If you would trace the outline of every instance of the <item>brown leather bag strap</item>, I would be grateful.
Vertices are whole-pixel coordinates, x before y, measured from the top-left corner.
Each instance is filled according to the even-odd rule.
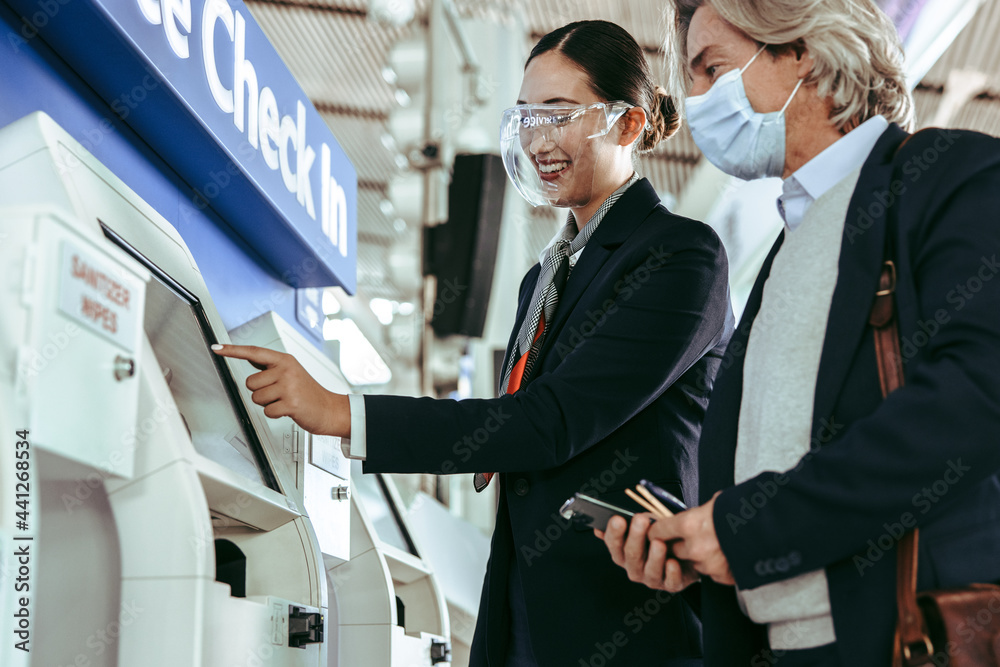
[[[923,617],[918,607],[916,593],[919,531],[915,529],[902,537],[897,546],[897,587],[896,598],[898,617],[898,633],[896,650],[900,651],[904,667],[914,667],[931,664],[935,650],[926,630]]]
[[[894,664],[912,667],[929,664],[934,652],[926,631],[916,598],[918,533],[916,529],[903,537],[897,545],[897,575],[896,600],[898,615],[898,623],[894,649]],[[895,315],[896,268],[892,259],[887,258],[883,265],[879,284],[869,321],[874,330],[874,339],[881,390],[884,397],[904,384],[904,379],[898,325]]]
[[[895,263],[890,259],[886,259],[883,264],[878,288],[869,321],[874,330],[875,346],[881,390],[884,397],[904,384],[898,325],[895,318],[895,309],[894,298],[897,277]]]
[[[897,575],[896,600],[898,617],[896,635],[894,639],[893,665],[912,667],[930,664],[934,649],[926,630],[923,617],[918,605],[916,595],[919,531],[915,529],[900,540],[897,546]],[[884,397],[905,384],[895,303],[897,276],[893,238],[896,209],[892,206],[887,213],[887,221],[885,255],[878,288],[869,321],[874,331],[874,339],[881,390]],[[901,150],[915,135],[909,135],[896,147],[894,161]]]

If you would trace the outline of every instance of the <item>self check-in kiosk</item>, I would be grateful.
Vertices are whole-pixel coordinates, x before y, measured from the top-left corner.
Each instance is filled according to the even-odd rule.
[[[4,490],[22,483],[30,512],[19,526],[11,492],[0,496],[0,546],[6,555],[23,543],[31,557],[23,595],[12,587],[0,587],[3,610],[24,608],[34,634],[30,653],[2,647],[3,665],[178,666],[226,667],[230,665],[385,667],[438,664],[449,661],[448,608],[433,572],[411,539],[392,481],[371,475],[357,486],[338,439],[305,434],[288,419],[268,420],[243,387],[250,365],[211,354],[210,344],[230,341],[193,257],[175,229],[47,116],[37,112],[0,130],[0,310],[0,429],[24,432],[31,464],[21,483],[14,466],[0,466]],[[350,387],[330,360],[273,312],[232,330],[232,342],[259,344],[292,353],[329,389],[344,392]],[[5,612],[0,629],[8,637],[18,630],[19,618]],[[0,439],[4,461],[15,460],[17,440]],[[7,583],[17,562],[1,561]]]
[[[404,506],[390,478],[383,475],[362,475],[360,463],[353,462],[355,474],[352,483],[355,493],[351,508],[352,547],[351,559],[329,570],[341,604],[353,610],[350,619],[341,620],[342,654],[349,656],[350,664],[360,664],[363,655],[379,666],[432,665],[451,661],[450,626],[446,600],[430,563],[422,557],[422,552],[407,525]],[[406,661],[405,656],[419,656],[419,662]]]
[[[316,530],[328,575],[330,624],[328,629],[338,648],[339,665],[346,667],[415,667],[449,662],[450,658],[448,609],[435,572],[417,546],[406,519],[406,510],[390,478],[379,475],[363,475],[357,462],[352,467],[342,455],[340,439],[304,433],[288,418],[267,421],[275,443],[282,443],[291,466],[297,493]],[[276,313],[269,312],[229,332],[234,343],[256,345],[292,354],[321,385],[332,391],[347,393],[351,388],[337,367]]]
[[[4,586],[3,609],[24,609],[34,634],[30,653],[4,646],[3,665],[118,665],[129,666],[328,665],[327,585],[319,541],[296,490],[294,473],[226,361],[209,352],[211,343],[229,341],[195,261],[175,229],[43,113],[35,113],[0,130],[0,310],[0,402],[4,407],[2,429],[24,433],[29,464],[24,482],[15,478],[15,441],[3,437],[2,547],[5,554],[22,545],[30,552],[23,592]],[[15,522],[13,485],[20,482],[31,514]],[[12,638],[20,621],[4,613],[2,634]]]

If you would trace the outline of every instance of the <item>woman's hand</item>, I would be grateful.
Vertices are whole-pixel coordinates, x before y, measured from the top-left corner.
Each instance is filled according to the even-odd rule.
[[[678,592],[699,580],[699,575],[687,564],[670,557],[667,543],[657,539],[648,539],[650,527],[658,524],[650,521],[651,515],[647,513],[635,515],[629,527],[622,517],[614,517],[609,521],[606,532],[595,530],[595,535],[604,540],[614,562],[625,569],[631,581],[643,584],[652,589]]]
[[[264,414],[270,418],[291,417],[302,429],[314,434],[350,437],[351,425],[350,406],[347,396],[328,391],[315,381],[293,356],[265,348],[253,346],[213,345],[213,351],[221,356],[248,361],[261,372],[250,375],[245,382],[251,392],[254,403],[264,407]]]

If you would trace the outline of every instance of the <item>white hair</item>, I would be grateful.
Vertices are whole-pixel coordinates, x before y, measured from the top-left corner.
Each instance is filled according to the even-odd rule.
[[[726,21],[756,42],[767,45],[772,52],[785,45],[802,44],[813,59],[814,67],[803,83],[817,85],[819,96],[832,102],[831,119],[837,129],[851,129],[878,114],[910,131],[913,126],[913,99],[905,80],[902,49],[895,26],[872,0],[668,0],[665,12],[667,27],[665,51],[670,54],[671,92],[682,96],[690,77],[686,69],[686,40],[692,16],[699,7],[709,4]]]

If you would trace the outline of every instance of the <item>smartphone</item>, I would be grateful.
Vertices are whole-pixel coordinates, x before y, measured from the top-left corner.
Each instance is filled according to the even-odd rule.
[[[560,515],[564,518],[579,524],[588,525],[593,528],[605,532],[608,521],[614,516],[622,516],[628,523],[635,514],[631,511],[579,493],[575,493],[573,498],[566,501],[560,509]]]
[[[644,479],[640,481],[640,485],[651,493],[668,509],[675,514],[682,512],[688,509],[684,502],[672,494],[653,483]]]

